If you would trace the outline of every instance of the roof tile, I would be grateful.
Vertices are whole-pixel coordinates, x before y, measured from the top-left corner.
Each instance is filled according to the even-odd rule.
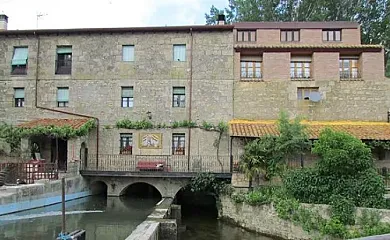
[[[90,120],[91,119],[84,118],[86,119],[50,119],[47,118],[43,119],[38,119],[34,120],[24,123],[20,124],[19,127],[26,128],[31,128],[39,126],[44,126],[42,127],[49,126],[53,126],[58,127],[69,126],[75,129],[77,129],[84,125],[84,124]]]
[[[302,121],[302,124],[307,125],[307,132],[310,139],[318,139],[321,131],[326,128],[330,128],[337,131],[346,132],[362,140],[390,140],[390,123],[382,122],[364,122],[342,121],[327,122],[325,121]],[[278,128],[275,120],[254,121],[242,120],[233,120],[229,122],[229,131],[231,136],[240,137],[260,137],[266,135],[278,135]]]

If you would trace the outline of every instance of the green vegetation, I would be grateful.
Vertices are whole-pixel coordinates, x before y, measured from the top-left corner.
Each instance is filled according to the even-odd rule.
[[[179,128],[200,128],[209,131],[214,131],[222,133],[226,133],[228,128],[228,127],[227,123],[221,121],[218,125],[214,125],[210,123],[205,122],[205,121],[200,125],[199,125],[195,122],[190,121],[186,120],[180,121],[174,121],[169,124],[170,125],[163,123],[154,124],[150,121],[145,119],[143,120],[132,121],[128,119],[124,119],[116,122],[116,127],[118,128],[131,129],[149,129],[172,128],[172,129]]]
[[[322,239],[326,236],[338,239],[343,239],[382,234],[390,232],[390,224],[381,223],[379,215],[374,210],[369,210],[356,218],[356,207],[384,208],[386,204],[384,198],[385,188],[382,177],[377,174],[374,167],[370,148],[360,140],[348,134],[327,129],[321,132],[319,139],[312,146],[312,152],[320,158],[314,167],[289,170],[283,167],[288,159],[302,153],[312,145],[305,135],[305,130],[298,120],[291,122],[286,115],[282,114],[279,121],[280,136],[268,136],[249,142],[246,146],[240,169],[251,179],[259,173],[264,174],[264,179],[268,179],[277,174],[282,177],[282,186],[261,187],[244,194],[234,192],[230,195],[232,200],[238,203],[244,203],[254,206],[265,204],[273,204],[275,210],[280,218],[294,222],[318,239]],[[330,204],[330,219],[324,218],[316,209],[307,204]],[[373,141],[373,147],[379,144]]]
[[[212,173],[208,173],[202,172],[204,173],[199,173],[194,177],[192,178],[190,183],[187,187],[193,192],[201,192],[211,194],[217,197],[221,194],[225,194],[229,195],[233,192],[232,191],[231,187],[223,181],[215,178],[215,177]]]
[[[345,133],[332,131],[333,130],[327,129],[321,133],[319,140],[314,145],[312,152],[319,156],[319,160],[314,168],[306,169],[300,169],[287,173],[283,180],[285,186],[289,194],[293,196],[301,202],[321,204],[331,204],[333,196],[342,196],[351,201],[355,206],[364,207],[373,207],[380,208],[385,206],[385,202],[383,196],[385,192],[385,187],[382,178],[374,169],[370,149],[358,139]]]
[[[227,9],[219,9],[212,5],[209,14],[205,14],[206,24],[216,24],[218,14],[226,14],[228,23],[236,22],[255,21],[274,21],[278,22],[301,21],[357,21],[361,27],[362,44],[380,44],[385,47],[386,71],[386,76],[390,77],[390,33],[390,0],[367,0],[363,1],[359,0],[291,0],[287,1],[271,0],[229,0]]]
[[[3,138],[11,147],[11,151],[17,151],[20,146],[20,142],[21,138],[35,136],[43,135],[55,138],[70,139],[75,137],[84,136],[88,134],[90,130],[96,127],[96,123],[95,120],[90,120],[79,128],[75,129],[69,126],[64,126],[60,127],[54,126],[38,126],[31,128],[23,128],[6,124],[4,123],[0,125],[0,138]]]
[[[302,154],[310,148],[311,144],[305,132],[305,127],[300,122],[299,117],[290,122],[288,113],[281,112],[278,122],[279,135],[277,136],[268,135],[250,142],[245,147],[245,151],[240,162],[240,170],[248,177],[250,188],[251,188],[253,178],[258,175],[262,175],[264,180],[269,180],[276,175],[281,174],[289,158],[296,156],[298,154]]]

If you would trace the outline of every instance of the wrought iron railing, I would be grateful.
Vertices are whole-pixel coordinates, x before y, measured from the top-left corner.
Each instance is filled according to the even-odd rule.
[[[55,74],[71,74],[72,64],[72,60],[56,60],[56,69]]]
[[[110,154],[99,154],[98,167],[96,167],[96,155],[91,153],[88,157],[88,162],[87,166],[82,165],[82,170],[105,171],[128,171],[132,172],[147,171],[183,172],[203,172],[226,173],[231,173],[230,164],[230,156],[225,155],[223,156],[209,156],[195,155],[189,157],[185,155],[132,155]]]
[[[350,80],[361,79],[361,75],[360,72],[356,72],[344,71],[340,71],[340,79],[343,80]]]
[[[26,184],[34,183],[36,180],[45,179],[53,180],[58,179],[58,172],[56,164],[52,163],[32,162],[27,163],[0,163],[0,172],[4,171],[6,173],[4,176],[4,182],[7,184],[28,183]]]

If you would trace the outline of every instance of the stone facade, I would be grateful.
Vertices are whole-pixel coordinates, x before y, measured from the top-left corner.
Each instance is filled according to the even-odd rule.
[[[39,118],[78,118],[71,115],[52,112],[35,108],[35,85],[37,80],[38,106],[96,117],[99,121],[100,154],[119,154],[120,133],[133,133],[134,154],[149,155],[170,155],[172,150],[172,133],[185,133],[186,154],[216,155],[216,148],[213,144],[219,133],[197,129],[191,130],[191,139],[189,129],[171,129],[135,130],[115,129],[116,121],[127,118],[133,121],[145,119],[150,111],[153,124],[164,123],[168,125],[174,121],[188,120],[190,112],[190,92],[192,86],[191,117],[199,126],[204,121],[217,125],[220,121],[227,122],[233,117],[233,47],[232,28],[202,31],[194,31],[190,35],[190,28],[172,31],[131,31],[124,33],[92,33],[84,32],[69,34],[42,34],[0,35],[0,121],[15,124]],[[69,75],[55,75],[56,50],[58,46],[68,46],[72,46],[72,69]],[[27,75],[11,75],[11,64],[14,48],[18,46],[28,46]],[[68,141],[68,161],[79,159],[81,142],[86,142],[89,153],[96,154],[96,132],[92,132],[85,140],[79,139]],[[146,132],[163,134],[163,148],[155,150],[142,150],[138,148],[138,135]],[[134,88],[134,108],[121,108],[121,87],[130,87]],[[172,107],[173,87],[185,87],[186,103],[184,108]],[[69,87],[69,106],[65,108],[57,108],[57,87]],[[173,44],[186,44],[186,60],[181,62],[173,61]],[[14,107],[14,88],[25,88],[25,105],[22,109]],[[122,62],[122,45],[134,45],[134,62]],[[228,137],[223,135],[220,146],[220,155],[228,155]],[[45,156],[50,155],[49,151]]]

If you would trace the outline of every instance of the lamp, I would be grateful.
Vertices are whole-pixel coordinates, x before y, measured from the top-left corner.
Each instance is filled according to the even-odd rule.
[[[146,112],[147,117],[150,121],[152,118],[152,114],[149,110],[148,112]]]

